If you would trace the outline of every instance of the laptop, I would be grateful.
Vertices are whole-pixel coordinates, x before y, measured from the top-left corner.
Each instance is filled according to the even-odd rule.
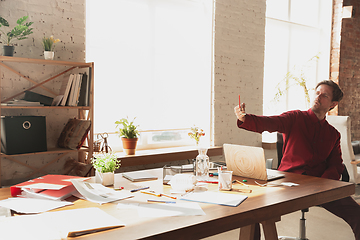
[[[266,165],[264,152],[263,148],[259,147],[229,144],[224,144],[223,147],[227,169],[228,171],[233,171],[233,175],[249,178],[268,181],[278,179],[284,177],[285,175],[278,172],[270,169],[266,169]]]

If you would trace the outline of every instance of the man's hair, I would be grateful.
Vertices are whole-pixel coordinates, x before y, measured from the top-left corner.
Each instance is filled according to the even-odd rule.
[[[336,101],[339,102],[343,97],[343,92],[340,88],[339,85],[331,80],[324,80],[320,82],[316,85],[315,91],[320,85],[327,85],[333,88],[333,94],[332,101]]]

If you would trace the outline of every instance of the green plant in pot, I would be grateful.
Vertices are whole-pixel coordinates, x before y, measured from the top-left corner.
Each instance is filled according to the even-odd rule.
[[[13,28],[12,29],[7,31],[3,30],[3,28],[10,28],[10,26],[7,20],[2,17],[0,17],[0,27],[1,41],[4,45],[3,46],[3,55],[6,56],[13,56],[14,48],[12,44],[13,41],[27,39],[29,35],[33,33],[31,28],[29,27],[34,23],[32,22],[26,22],[29,16],[25,16],[20,18],[17,20],[17,25]]]
[[[120,168],[121,164],[121,160],[117,158],[117,156],[111,153],[108,153],[104,154],[98,155],[91,160],[92,164],[96,171],[95,179],[97,183],[101,183],[106,186],[112,185],[114,182],[114,173],[116,169]]]
[[[118,133],[122,140],[123,144],[123,148],[126,154],[129,155],[134,155],[138,139],[139,134],[138,130],[138,126],[134,125],[134,122],[135,118],[131,121],[128,120],[128,118],[123,118],[115,122],[116,126],[116,128],[120,131],[116,131],[116,133]]]

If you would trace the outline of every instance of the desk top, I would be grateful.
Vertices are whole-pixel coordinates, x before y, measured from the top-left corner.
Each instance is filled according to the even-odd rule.
[[[249,187],[253,193],[235,193],[249,196],[246,200],[237,207],[231,207],[212,204],[199,203],[206,215],[202,216],[169,217],[148,219],[140,218],[135,214],[122,210],[116,208],[117,203],[128,203],[132,202],[145,203],[148,196],[139,192],[134,193],[135,197],[130,199],[123,200],[108,204],[100,205],[79,199],[76,199],[73,206],[65,207],[58,210],[91,207],[98,207],[108,213],[128,224],[124,227],[110,230],[86,235],[77,238],[82,239],[118,239],[121,235],[121,239],[147,239],[151,238],[162,239],[177,239],[182,238],[197,239],[206,237],[259,222],[264,221],[306,208],[335,200],[352,195],[355,191],[355,185],[351,183],[289,173],[285,173],[285,178],[272,181],[270,183],[293,182],[301,185],[295,187],[275,186],[261,187],[255,184],[253,179],[247,179]],[[144,182],[140,184],[150,186],[150,190],[161,191],[165,193],[169,193],[171,187],[162,185],[162,169],[147,170],[159,176],[159,180]],[[0,191],[0,199],[5,199],[11,196],[9,188],[2,188]],[[129,181],[117,174],[117,184],[124,184]],[[213,190],[217,189],[217,185],[213,184],[208,184],[209,190]],[[243,180],[241,177],[233,176],[234,179]],[[261,184],[265,181],[259,181]]]

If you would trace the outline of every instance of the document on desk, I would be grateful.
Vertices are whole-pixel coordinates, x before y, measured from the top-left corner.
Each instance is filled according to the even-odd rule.
[[[131,203],[133,204],[126,204],[120,203],[117,205],[117,209],[135,209],[140,217],[149,218],[167,217],[176,216],[195,216],[206,215],[204,211],[201,208],[198,203],[192,202],[178,202],[175,204],[163,204],[159,203],[137,204]]]
[[[191,192],[185,195],[180,198],[182,200],[194,201],[199,202],[214,204],[229,206],[235,207],[239,205],[245,200],[248,198],[247,196],[238,194],[223,193],[219,192],[205,191],[201,191],[203,192]]]
[[[98,183],[92,183],[75,180],[71,181],[77,190],[86,200],[97,203],[101,204],[115,201],[133,197],[133,195],[127,191],[116,191],[113,189],[108,188]]]
[[[11,198],[0,201],[0,206],[3,207],[13,210],[19,213],[24,213],[29,214],[40,213],[59,208],[70,205],[73,205],[73,203],[64,201],[57,201],[44,199],[30,198]]]
[[[73,237],[109,229],[125,226],[125,223],[110,215],[98,208],[85,208],[81,209],[77,209],[51,212],[33,215],[25,215],[0,219],[0,225],[1,239],[32,239],[36,240],[61,239],[69,239],[66,237]]]

